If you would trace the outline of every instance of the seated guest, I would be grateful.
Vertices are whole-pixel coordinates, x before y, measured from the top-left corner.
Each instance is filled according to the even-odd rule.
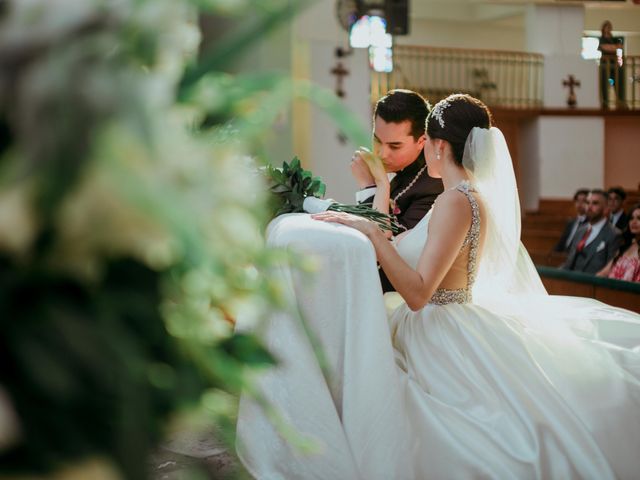
[[[576,232],[580,226],[586,224],[587,220],[586,214],[587,208],[587,201],[586,201],[589,190],[585,189],[578,189],[573,197],[575,206],[576,216],[567,221],[564,231],[558,242],[552,250],[556,252],[567,252],[571,244]]]
[[[620,250],[617,256],[602,270],[598,274],[598,276],[606,276],[610,278],[635,282],[640,282],[640,258],[638,248],[640,241],[640,204],[636,204],[630,212],[630,217],[628,227],[631,235]]]
[[[607,263],[614,258],[620,244],[620,231],[611,225],[605,215],[607,196],[604,190],[595,189],[590,191],[587,198],[587,215],[588,223],[579,228],[573,238],[566,261],[561,268],[569,270],[595,274],[604,268]]]
[[[626,197],[626,193],[624,189],[620,187],[612,187],[607,192],[607,203],[609,211],[609,220],[612,224],[615,227],[624,233],[628,225],[629,219],[623,209],[623,204]]]

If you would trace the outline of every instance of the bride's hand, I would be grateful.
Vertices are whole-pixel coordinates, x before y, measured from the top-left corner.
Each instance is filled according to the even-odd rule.
[[[369,237],[381,232],[377,225],[373,222],[364,218],[354,215],[342,212],[325,211],[321,213],[311,215],[312,219],[333,223],[339,223],[354,228]]]

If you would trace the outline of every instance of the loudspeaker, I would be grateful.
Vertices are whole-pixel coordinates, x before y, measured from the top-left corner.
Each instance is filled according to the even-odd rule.
[[[407,35],[409,32],[409,0],[385,0],[385,11],[387,23],[387,33],[394,35]]]

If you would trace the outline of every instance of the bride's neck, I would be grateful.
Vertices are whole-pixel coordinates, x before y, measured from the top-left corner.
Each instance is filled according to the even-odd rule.
[[[463,181],[468,181],[469,177],[465,170],[462,166],[456,165],[452,158],[444,163],[444,168],[442,174],[442,178],[444,189],[448,189],[453,188],[460,184]]]

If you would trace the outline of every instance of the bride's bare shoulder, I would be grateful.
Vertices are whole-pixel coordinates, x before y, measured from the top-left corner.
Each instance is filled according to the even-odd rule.
[[[448,189],[438,196],[434,204],[433,216],[442,217],[454,218],[462,222],[469,221],[471,220],[471,208],[469,200],[464,193],[456,189]]]
[[[454,246],[458,249],[458,244],[462,242],[471,224],[472,219],[472,215],[470,203],[463,192],[455,190],[447,190],[440,195],[434,204],[432,216],[429,225],[429,238],[443,240],[450,246]]]

